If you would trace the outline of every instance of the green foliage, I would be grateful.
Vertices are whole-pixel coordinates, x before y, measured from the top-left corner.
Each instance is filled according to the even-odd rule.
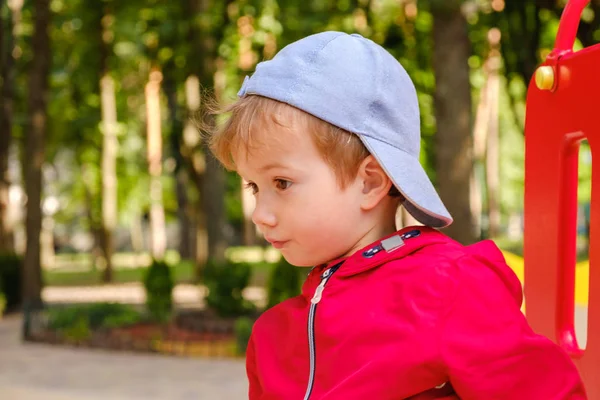
[[[235,325],[236,347],[237,353],[241,355],[245,354],[252,331],[254,321],[247,317],[241,317],[236,320]]]
[[[6,304],[6,309],[11,310],[21,305],[22,297],[21,273],[22,259],[15,254],[9,253],[5,254],[0,254],[0,293],[4,293]]]
[[[7,301],[6,297],[3,292],[3,279],[1,273],[0,275],[0,319],[2,319],[2,317],[6,309]]]
[[[242,187],[239,176],[236,172],[226,171],[226,189],[224,202],[226,211],[227,220],[241,230],[243,225],[243,216],[241,194],[240,188]]]
[[[72,325],[65,327],[62,331],[63,336],[69,341],[78,342],[83,341],[89,339],[92,335],[92,331],[90,327],[89,321],[84,317],[80,317],[74,321]]]
[[[249,283],[251,274],[251,265],[247,263],[228,263],[222,264],[218,263],[213,260],[209,260],[206,265],[204,271],[204,282],[209,292],[206,298],[207,305],[221,316],[226,317],[241,316],[249,313],[254,309],[254,305],[250,302],[244,299],[242,293]]]
[[[164,261],[155,260],[149,268],[144,279],[144,284],[147,298],[146,303],[147,309],[153,319],[161,322],[165,322],[169,319],[172,309],[173,303],[172,298],[172,294],[174,283],[172,278],[170,266]]]
[[[120,312],[114,314],[110,314],[105,317],[100,327],[109,329],[132,325],[137,323],[142,320],[142,315],[138,312],[132,309],[125,309]]]
[[[268,298],[267,309],[289,298],[296,296],[300,293],[302,281],[301,278],[301,269],[289,264],[283,256],[272,271],[268,281],[267,294]]]
[[[339,0],[316,1],[236,0],[224,2],[211,2],[194,9],[195,2],[156,2],[101,0],[97,8],[82,0],[52,1],[53,20],[49,30],[53,51],[49,83],[47,160],[56,172],[47,182],[45,192],[58,198],[62,207],[54,217],[57,229],[71,236],[101,226],[101,175],[102,136],[99,79],[106,72],[114,78],[118,124],[117,195],[120,229],[147,214],[150,204],[146,151],[144,86],[151,68],[157,67],[164,72],[162,107],[164,150],[163,200],[167,222],[175,218],[178,205],[173,174],[173,159],[181,159],[184,121],[187,116],[184,81],[191,74],[200,75],[204,91],[217,85],[221,99],[234,99],[244,76],[252,73],[257,62],[267,59],[288,43],[310,34],[327,29],[360,33],[382,45],[399,59],[415,82],[421,113],[422,150],[421,161],[430,178],[436,181],[436,126],[433,96],[435,89],[432,54],[433,6],[454,6],[463,2],[472,53],[469,63],[475,80],[472,84],[475,100],[483,80],[483,65],[489,51],[488,32],[495,26],[502,31],[501,47],[504,75],[500,109],[502,211],[506,215],[521,212],[523,190],[523,122],[526,84],[536,67],[553,46],[564,2],[526,0],[495,2],[484,0],[464,1],[404,2],[395,0],[361,1]],[[26,1],[17,30],[15,56],[13,135],[19,141],[26,125],[27,70],[32,57],[33,9]],[[242,222],[239,178],[230,172],[224,201],[229,223],[240,237]],[[600,38],[597,7],[589,6],[582,18],[576,49]],[[589,199],[588,167],[579,174],[584,186],[580,192],[580,202]],[[19,303],[9,290],[20,290],[20,285],[11,279],[6,294],[9,309]],[[166,103],[168,79],[172,81],[176,110],[171,110]],[[187,193],[190,204],[198,204],[199,188],[189,183]],[[501,12],[494,11],[493,3],[504,4]],[[200,154],[202,142],[193,149]],[[8,8],[4,6],[4,17],[8,20]],[[476,176],[483,178],[481,167]]]
[[[2,319],[2,317],[6,308],[6,298],[2,292],[0,292],[0,319]]]
[[[3,285],[2,280],[2,276],[0,273],[0,319],[2,319],[2,317],[6,308],[6,304],[7,304],[6,298],[3,292]]]
[[[89,332],[98,329],[111,328],[133,324],[142,320],[141,314],[130,306],[116,303],[95,303],[97,304],[81,305],[57,308],[51,308],[48,312],[48,325],[50,329],[82,339],[85,333],[89,335]]]

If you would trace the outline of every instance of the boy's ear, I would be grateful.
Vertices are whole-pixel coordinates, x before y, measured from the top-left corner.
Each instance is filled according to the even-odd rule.
[[[391,180],[387,175],[376,159],[372,155],[368,155],[359,166],[358,177],[361,181],[362,185],[362,197],[361,208],[366,211],[373,209],[388,195],[393,184]]]

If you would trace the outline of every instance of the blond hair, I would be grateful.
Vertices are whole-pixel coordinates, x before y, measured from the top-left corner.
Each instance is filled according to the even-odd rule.
[[[242,98],[222,111],[231,114],[227,121],[221,126],[216,128],[209,136],[209,147],[217,159],[228,169],[232,170],[236,169],[232,155],[241,149],[246,150],[259,144],[253,136],[257,129],[262,128],[261,124],[272,123],[285,127],[290,123],[299,123],[310,135],[316,147],[326,163],[331,167],[341,188],[356,177],[361,162],[370,154],[357,135],[353,134],[283,102],[256,95],[250,95]]]

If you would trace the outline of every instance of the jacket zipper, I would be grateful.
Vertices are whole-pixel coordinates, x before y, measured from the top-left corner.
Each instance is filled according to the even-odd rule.
[[[309,344],[310,364],[309,379],[305,395],[303,400],[309,400],[314,386],[316,362],[316,348],[314,333],[315,318],[316,308],[321,299],[326,284],[333,274],[337,271],[344,261],[342,261],[324,271],[321,277],[321,282],[317,287],[311,302],[308,321],[308,336]],[[392,251],[404,245],[404,240],[411,239],[420,236],[421,231],[415,229],[398,236],[395,236],[385,240],[379,245],[363,253],[364,257],[368,258],[372,257],[381,250]]]
[[[321,299],[324,288],[328,281],[335,272],[343,263],[343,261],[325,270],[321,276],[321,281],[316,289],[313,297],[311,300],[311,304],[309,312],[308,325],[308,339],[309,343],[310,365],[309,379],[307,389],[303,400],[309,400],[313,389],[316,363],[316,358],[314,330],[316,308]]]

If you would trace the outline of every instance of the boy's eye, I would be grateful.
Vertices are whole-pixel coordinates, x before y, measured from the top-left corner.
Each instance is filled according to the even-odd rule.
[[[244,186],[246,187],[244,188],[251,190],[252,194],[256,194],[258,191],[258,187],[255,183],[251,182],[246,182]]]
[[[274,180],[276,188],[280,190],[285,190],[289,188],[292,184],[293,183],[289,181],[284,179],[276,179]]]

